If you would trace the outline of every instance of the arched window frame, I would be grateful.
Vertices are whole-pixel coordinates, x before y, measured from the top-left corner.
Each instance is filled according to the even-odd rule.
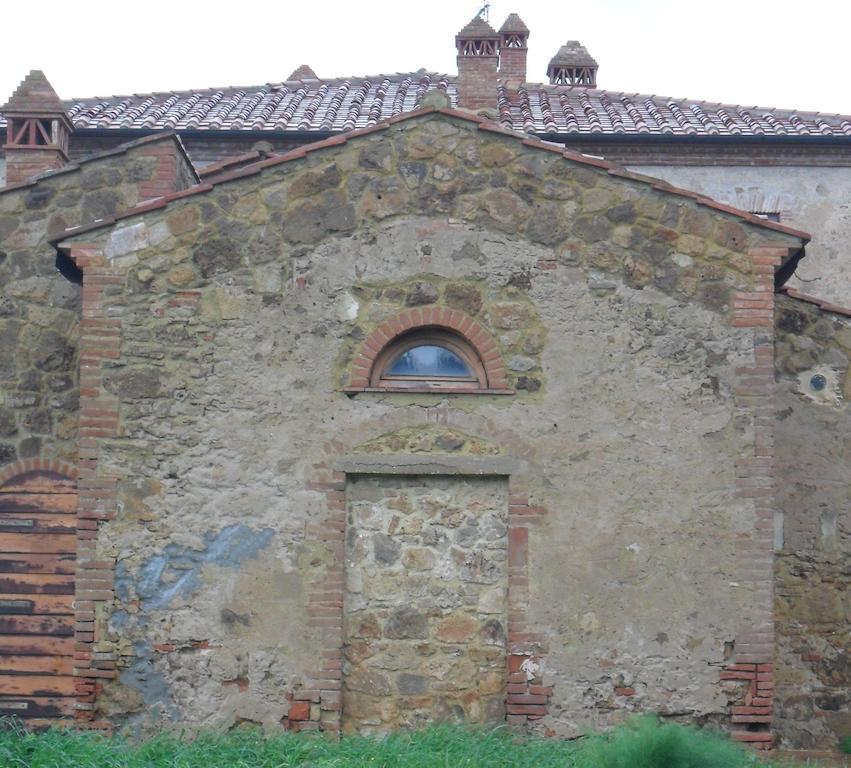
[[[487,389],[488,383],[486,370],[475,350],[459,335],[441,328],[427,327],[403,333],[388,343],[375,359],[370,376],[370,387],[375,388],[393,389],[397,388],[412,389],[426,387],[430,389],[465,389],[474,390]],[[472,377],[434,376],[395,376],[387,372],[399,355],[414,348],[425,345],[441,347],[457,355],[467,366],[472,373]]]
[[[513,395],[514,391],[509,385],[505,366],[498,345],[489,332],[477,321],[459,310],[436,306],[407,310],[382,322],[367,335],[351,365],[348,385],[343,387],[343,391],[351,395],[362,392],[373,392],[428,393]],[[454,338],[484,370],[484,376],[478,380],[481,386],[471,387],[445,385],[438,388],[424,382],[420,385],[395,386],[390,382],[379,382],[380,386],[373,386],[373,372],[383,369],[375,364],[384,351],[388,350],[402,338],[413,338],[414,333],[426,335],[434,333],[448,334],[443,339]],[[385,367],[392,359],[385,362]]]

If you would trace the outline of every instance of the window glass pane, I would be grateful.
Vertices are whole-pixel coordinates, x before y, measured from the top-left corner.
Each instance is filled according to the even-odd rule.
[[[396,357],[386,371],[385,375],[394,376],[447,376],[473,378],[473,374],[469,367],[458,355],[446,348],[435,345],[420,345],[407,350]]]

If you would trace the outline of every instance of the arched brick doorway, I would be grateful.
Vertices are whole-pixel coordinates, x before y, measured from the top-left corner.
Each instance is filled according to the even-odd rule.
[[[0,476],[0,715],[18,717],[33,725],[43,725],[62,717],[74,717],[75,689],[73,671],[74,639],[74,609],[77,489],[73,471],[62,472],[56,469],[26,468],[11,476],[8,470]]]

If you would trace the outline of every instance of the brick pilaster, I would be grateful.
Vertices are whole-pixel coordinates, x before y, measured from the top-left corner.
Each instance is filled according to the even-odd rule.
[[[774,624],[773,616],[774,462],[774,271],[789,254],[786,246],[762,246],[749,250],[754,278],[752,289],[734,293],[732,323],[735,327],[752,329],[753,338],[753,359],[751,364],[736,369],[736,397],[738,407],[750,414],[752,425],[752,443],[736,463],[736,496],[751,508],[754,525],[738,533],[736,544],[736,586],[748,595],[746,609],[740,616],[736,632],[733,661],[721,673],[721,680],[739,680],[744,685],[741,699],[729,707],[733,738],[766,750],[772,746]]]
[[[118,436],[118,399],[103,389],[103,362],[119,358],[120,321],[107,315],[104,300],[105,288],[122,280],[117,270],[108,265],[100,250],[84,245],[74,245],[70,256],[83,272],[83,298],[80,328],[80,401],[77,533],[77,565],[75,591],[75,668],[78,725],[106,729],[109,723],[95,721],[95,704],[102,680],[116,677],[116,656],[111,647],[100,644],[98,612],[113,602],[115,561],[111,558],[100,558],[97,546],[98,531],[102,522],[114,518],[116,510],[117,478],[103,474],[99,467],[100,441]]]
[[[331,470],[325,465],[316,466],[316,475],[309,488],[324,493],[326,514],[323,519],[308,524],[306,533],[309,540],[322,543],[333,559],[322,574],[308,584],[307,597],[308,627],[314,629],[319,636],[319,662],[316,677],[309,681],[305,689],[294,692],[287,725],[294,730],[319,730],[339,734],[341,724],[342,692],[343,605],[345,588],[345,539],[346,521],[345,474]]]
[[[512,477],[509,490],[508,569],[508,642],[506,711],[508,724],[526,727],[548,714],[552,688],[545,686],[543,676],[545,645],[543,634],[534,631],[528,619],[529,591],[529,529],[540,524],[546,512],[545,508],[530,503],[528,496],[517,478]]]

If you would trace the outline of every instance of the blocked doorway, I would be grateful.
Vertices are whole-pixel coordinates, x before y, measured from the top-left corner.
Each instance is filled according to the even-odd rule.
[[[442,721],[478,723],[504,720],[506,667],[508,483],[505,477],[349,475],[346,488],[347,510],[342,719],[344,732],[381,732]]]

